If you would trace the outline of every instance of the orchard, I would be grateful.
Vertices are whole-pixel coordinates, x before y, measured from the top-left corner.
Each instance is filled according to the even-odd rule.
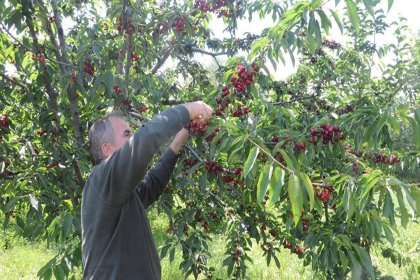
[[[173,258],[174,252],[182,252],[181,268],[185,276],[213,280],[208,244],[213,236],[225,236],[226,244],[223,266],[227,268],[226,278],[244,279],[253,260],[248,254],[252,246],[260,247],[267,262],[281,266],[280,251],[286,250],[300,258],[304,264],[327,279],[375,279],[378,272],[372,263],[370,252],[373,245],[381,246],[385,255],[397,262],[402,259],[392,246],[399,227],[416,220],[420,210],[419,166],[420,144],[420,112],[419,105],[420,41],[410,36],[403,19],[396,23],[387,22],[387,13],[394,1],[341,0],[329,1],[256,1],[241,0],[155,1],[7,0],[0,3],[0,203],[4,215],[3,228],[15,224],[24,238],[59,244],[60,252],[38,272],[39,277],[65,279],[74,268],[81,266],[80,211],[82,189],[92,167],[87,145],[87,131],[93,121],[104,115],[111,107],[123,113],[135,128],[169,106],[202,99],[213,107],[214,114],[209,123],[191,122],[188,127],[192,138],[184,148],[173,178],[156,206],[160,214],[168,217],[167,242],[160,250],[162,258]],[[272,25],[255,34],[253,30],[239,31],[244,21],[253,22],[259,18],[272,18]],[[376,45],[375,37],[393,31],[398,44]],[[393,54],[393,60],[382,66],[380,76],[373,73],[379,58]],[[289,64],[296,65],[294,73],[283,79],[277,74]],[[334,30],[350,39],[339,43],[331,35]],[[216,37],[223,29],[226,36]]]

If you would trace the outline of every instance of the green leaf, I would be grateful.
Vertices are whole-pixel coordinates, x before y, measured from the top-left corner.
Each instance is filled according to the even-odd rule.
[[[381,117],[376,125],[375,129],[376,137],[378,137],[383,127],[387,121],[388,117],[388,114],[386,113],[384,113]]]
[[[368,177],[368,180],[364,180],[360,183],[362,184],[361,186],[364,190],[360,198],[361,201],[369,192],[381,179],[381,178],[380,174],[375,174],[374,172],[373,176]]]
[[[289,156],[287,155],[286,151],[285,151],[282,149],[280,149],[280,152],[286,162],[287,166],[288,167],[292,169],[293,170],[295,170],[294,164],[293,163]]]
[[[374,9],[373,11],[374,3],[371,1],[373,0],[363,0],[364,6],[365,4],[366,9],[373,18],[374,16]]]
[[[269,194],[270,206],[272,206],[276,203],[280,196],[281,191],[284,184],[285,173],[284,169],[283,171],[280,167],[275,167],[272,178],[271,178],[269,190]]]
[[[385,196],[384,206],[383,211],[384,216],[388,217],[389,220],[391,224],[395,224],[394,211],[394,204],[392,200],[392,198],[389,192],[387,192]]]
[[[408,223],[409,217],[409,215],[407,209],[405,205],[404,198],[401,189],[395,189],[398,202],[399,202],[399,210],[401,217],[401,225],[404,227],[406,227]]]
[[[361,275],[362,269],[361,265],[354,255],[351,251],[347,251],[348,255],[350,259],[350,264],[351,262],[350,268],[352,273],[351,278],[352,276],[352,280],[359,280],[361,279]]]
[[[388,0],[388,13],[393,5],[394,0]]]
[[[340,17],[339,16],[336,12],[330,9],[331,14],[333,15],[334,19],[337,24],[339,28],[341,33],[343,33],[343,29]]]
[[[343,251],[344,250],[339,250],[339,257],[343,273],[345,273],[347,269],[348,265],[348,259],[345,255]]]
[[[295,225],[298,223],[300,218],[302,214],[303,206],[303,197],[302,190],[300,186],[300,182],[298,177],[294,174],[293,174],[289,176],[288,189],[288,193],[292,208],[293,218]]]
[[[349,15],[350,20],[357,34],[358,32],[359,34],[360,24],[360,19],[357,12],[357,7],[355,3],[351,0],[346,0],[346,3]]]
[[[358,245],[354,245],[356,244],[353,245],[360,258],[361,262],[360,262],[366,269],[371,279],[376,279],[375,273],[373,268],[371,259],[370,257],[364,248]]]
[[[22,198],[24,196],[17,196],[13,198],[8,201],[4,210],[3,209],[4,213],[5,213],[9,212],[14,206],[18,200]]]
[[[272,174],[272,165],[270,164],[266,164],[263,169],[263,170],[260,175],[259,178],[257,185],[257,201],[260,205],[263,200],[268,188],[268,185],[270,181]]]
[[[62,265],[58,265],[54,267],[53,270],[54,275],[57,280],[64,280],[66,276],[62,267],[60,266]]]
[[[252,148],[244,165],[244,177],[248,176],[247,175],[250,171],[254,165],[254,164],[259,152],[259,148],[255,146],[255,147]]]
[[[70,232],[72,227],[73,217],[71,214],[67,213],[64,219],[63,230],[63,237],[66,238],[69,236]]]
[[[329,33],[329,29],[330,29],[332,25],[330,19],[328,18],[323,10],[317,10],[317,12],[319,16],[321,19],[321,25],[327,35]]]
[[[303,173],[300,173],[300,178],[304,184],[305,187],[309,197],[310,205],[310,210],[312,210],[314,206],[314,189],[311,181],[307,174]]]

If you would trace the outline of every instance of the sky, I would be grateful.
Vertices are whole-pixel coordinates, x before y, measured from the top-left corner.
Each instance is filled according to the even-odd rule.
[[[385,12],[387,22],[397,21],[400,16],[407,18],[407,24],[414,34],[419,34],[420,30],[420,21],[419,17],[420,5],[420,0],[395,0],[389,12],[388,11],[388,5],[386,0],[382,0],[380,4]],[[271,18],[264,20],[260,20],[254,17],[251,23],[246,20],[244,20],[237,25],[241,27],[237,34],[240,38],[244,32],[250,32],[257,34],[267,27],[272,26],[272,22]],[[284,79],[295,71],[296,67],[291,62],[286,54],[286,65],[284,65],[280,62],[276,71],[272,67],[268,67],[277,78]],[[396,41],[391,29],[389,28],[384,35],[378,35],[376,41],[379,45],[392,43]],[[326,37],[331,39],[332,38],[343,44],[345,43],[345,37],[341,35],[341,34],[337,26]],[[327,8],[331,8],[337,10],[338,13],[343,12],[342,8],[335,8],[334,1],[330,0],[326,5]],[[205,64],[213,64],[212,58],[207,57],[203,57],[199,60]],[[382,63],[389,63],[393,60],[392,56],[387,56],[381,59]],[[209,26],[221,26],[221,19],[215,19],[213,23]],[[380,75],[380,70],[375,68],[373,74],[377,76]],[[219,37],[224,35],[223,34],[220,29],[215,35]],[[332,19],[333,27],[336,22]],[[341,5],[344,5],[344,1],[342,1]],[[225,37],[228,37],[226,33]]]
[[[386,13],[386,20],[390,22],[397,20],[399,16],[407,17],[407,24],[414,33],[420,36],[420,16],[418,11],[420,11],[420,0],[395,0],[389,13]],[[245,32],[250,32],[257,34],[267,27],[272,26],[272,22],[271,18],[264,20],[260,20],[254,17],[251,23],[246,20],[244,20],[237,25],[241,27],[237,34],[238,37],[242,37],[241,35]],[[276,78],[282,79],[293,73],[295,69],[287,55],[286,58],[286,65],[279,63],[277,71],[272,70]],[[214,20],[210,25],[211,29],[215,30],[215,37],[227,37],[223,36],[222,29],[217,27],[222,26],[221,20],[214,16]],[[376,41],[380,44],[391,43],[395,41],[395,38],[390,30],[387,30],[387,33],[383,36],[378,36]],[[197,55],[198,60],[205,65],[211,65],[215,63],[212,57],[208,56]],[[344,39],[344,38],[336,27],[327,38],[333,38],[341,43]],[[388,11],[387,0],[381,0],[381,4],[385,12]],[[327,8],[334,8],[334,0],[328,0],[326,1]],[[385,63],[387,63],[391,61],[393,57],[386,57],[381,60]],[[9,66],[5,68],[7,72],[13,72],[16,70]],[[167,67],[172,67],[174,62],[168,61]],[[335,25],[334,21],[332,19],[333,25]],[[66,25],[71,26],[68,22]],[[344,4],[344,0],[340,2]]]

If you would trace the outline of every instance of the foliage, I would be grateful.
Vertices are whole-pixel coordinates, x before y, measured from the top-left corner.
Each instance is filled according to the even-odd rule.
[[[353,278],[375,277],[370,255],[371,244],[393,243],[397,216],[404,227],[419,214],[420,192],[417,183],[406,182],[397,175],[414,174],[419,165],[420,115],[418,104],[419,43],[409,44],[403,20],[395,28],[398,44],[376,47],[374,38],[386,30],[385,14],[374,1],[335,0],[335,4],[345,4],[345,16],[325,7],[322,1],[180,1],[164,1],[159,4],[149,1],[44,1],[10,0],[1,2],[0,73],[1,102],[0,131],[0,199],[7,227],[11,218],[22,229],[22,236],[61,244],[62,250],[38,272],[41,278],[65,278],[74,267],[80,266],[80,206],[81,192],[90,167],[85,135],[90,124],[112,106],[119,107],[135,125],[171,105],[201,99],[213,105],[215,112],[213,120],[203,128],[191,122],[190,129],[194,136],[158,206],[169,218],[169,240],[162,248],[161,255],[173,260],[176,250],[181,251],[183,260],[180,266],[185,274],[210,278],[215,268],[208,265],[210,233],[225,232],[228,237],[224,262],[230,277],[243,279],[252,260],[248,253],[255,244],[262,248],[266,261],[281,266],[282,260],[277,257],[282,247],[296,254],[315,271],[330,279],[343,278],[351,272]],[[243,39],[235,37],[242,20],[250,20],[254,17],[272,17],[274,25],[258,34],[248,33]],[[286,62],[285,55],[300,62],[297,71],[285,81],[277,80],[268,70]],[[375,57],[395,53],[395,61],[383,68],[383,75],[377,79],[372,73]],[[353,40],[344,46],[328,38],[328,31],[336,26]],[[220,17],[230,38],[222,39],[213,36],[211,18]],[[212,57],[218,68],[212,73],[195,58],[195,53]],[[173,69],[163,67],[170,57],[175,63]]]

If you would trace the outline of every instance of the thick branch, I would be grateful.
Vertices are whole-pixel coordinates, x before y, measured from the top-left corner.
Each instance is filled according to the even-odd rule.
[[[172,51],[172,47],[169,47],[166,51],[162,57],[163,58],[159,58],[156,65],[155,65],[151,71],[151,74],[155,74],[159,69],[165,62],[168,58],[170,55]]]
[[[58,95],[56,91],[52,86],[49,80],[45,77],[45,73],[47,73],[46,65],[42,63],[42,74],[46,90],[47,93],[50,99],[49,105],[53,114],[53,125],[55,130],[59,131],[59,127],[58,107],[58,103],[57,99]],[[45,56],[45,54],[43,50],[39,44],[31,15],[33,7],[29,7],[23,3],[22,4],[27,9],[24,14],[26,14],[25,19],[27,25],[30,31],[31,36],[36,50],[38,54]]]
[[[75,87],[73,85],[69,85],[66,89],[70,104],[70,111],[74,132],[76,141],[81,147],[83,144],[83,138],[82,134],[80,116],[77,99]],[[62,61],[68,65],[69,63],[66,51],[66,45],[61,19],[60,13],[58,9],[57,0],[52,0],[51,3],[53,7],[53,11],[56,25],[57,29],[57,32],[60,44],[60,50]],[[65,67],[65,71],[64,75],[69,76],[71,75],[71,68]]]
[[[119,52],[119,55],[116,67],[116,75],[120,75],[122,74],[123,66],[123,62],[127,51],[123,44]],[[122,22],[123,33],[126,29],[127,25],[126,14],[127,0],[124,0],[120,17],[120,21]]]

